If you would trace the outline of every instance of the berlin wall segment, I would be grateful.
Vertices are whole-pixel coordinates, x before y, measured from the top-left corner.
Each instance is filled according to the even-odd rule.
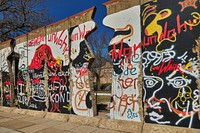
[[[93,116],[94,114],[92,106],[92,102],[90,89],[89,72],[88,68],[91,62],[94,58],[93,54],[89,47],[89,46],[85,40],[85,36],[91,32],[95,27],[95,23],[93,21],[89,21],[82,24],[76,26],[72,28],[70,28],[71,42],[71,55],[70,53],[71,65],[70,67],[71,71],[71,77],[73,86],[72,99],[72,103],[73,111],[77,114],[81,114],[85,116]]]
[[[138,71],[139,58],[142,58],[143,90],[143,102],[145,115],[144,118],[145,122],[193,128],[200,128],[198,116],[199,106],[199,90],[196,83],[199,77],[198,63],[198,56],[196,50],[198,49],[197,40],[200,35],[199,33],[200,25],[199,1],[192,1],[188,0],[173,2],[175,1],[159,1],[161,0],[147,2],[141,5],[131,7],[131,8],[118,11],[118,8],[113,6],[115,3],[122,4],[120,0],[107,3],[111,5],[106,5],[109,15],[104,18],[103,24],[115,30],[114,36],[108,47],[110,56],[113,61],[113,66],[114,70],[112,86],[112,101],[110,105],[110,116],[114,119],[122,119],[138,121],[136,113],[140,112],[137,99],[138,93],[137,87],[138,83],[136,79],[138,78],[139,70]],[[133,36],[140,34],[134,29],[141,26],[141,36],[136,38],[141,38],[141,41],[137,41]],[[143,47],[142,56],[140,53],[141,48],[140,45],[142,41]],[[139,13],[136,8],[141,8]],[[137,19],[138,13],[140,17]],[[134,16],[134,20],[130,18]],[[139,20],[139,24],[135,23]],[[112,10],[117,10],[117,12]]]
[[[50,112],[67,113],[71,113],[79,115],[90,116],[94,116],[93,107],[90,90],[91,92],[90,84],[88,78],[88,74],[89,70],[88,67],[94,58],[93,54],[86,42],[85,37],[88,34],[95,28],[95,24],[92,20],[90,15],[90,19],[82,23],[72,27],[66,26],[64,27],[69,27],[68,29],[64,28],[55,31],[48,34],[46,34],[47,27],[38,29],[29,33],[26,40],[17,44],[16,50],[20,55],[18,79],[17,84],[17,93],[18,105],[20,108],[38,110],[46,110],[46,109]],[[9,73],[7,65],[7,57],[10,51],[8,47],[1,49],[1,68],[4,79],[2,81],[4,85],[4,106],[11,106],[9,102],[10,96],[10,84]],[[72,104],[70,104],[70,95],[72,95],[71,98]],[[45,77],[45,70],[47,70],[47,74]],[[91,13],[91,9],[86,11]],[[80,13],[78,17],[83,17]],[[48,85],[45,88],[45,82]],[[70,21],[67,18],[66,21]],[[65,21],[60,23],[66,23]]]
[[[180,0],[176,1],[170,0],[158,0],[156,1],[152,1],[141,5],[141,15],[142,39],[144,50],[142,57],[144,81],[143,92],[143,102],[147,105],[145,109],[147,115],[145,117],[145,122],[178,126],[193,128],[200,128],[200,120],[198,119],[199,103],[198,101],[199,97],[199,91],[196,83],[199,77],[199,73],[198,66],[199,64],[197,52],[195,50],[198,46],[196,41],[200,35],[200,2],[193,0]]]
[[[114,70],[112,88],[112,100],[110,104],[110,115],[112,119],[118,119],[142,122],[144,118],[145,123],[152,123],[193,128],[200,128],[198,116],[199,106],[199,89],[197,86],[197,81],[199,77],[199,62],[196,50],[199,48],[197,40],[200,35],[200,2],[195,0],[179,0],[175,2],[172,0],[159,0],[147,2],[141,5],[134,5],[119,11],[113,12],[104,18],[103,23],[110,28],[114,29],[115,33],[108,47],[110,55],[113,61],[113,66]],[[88,20],[82,23],[63,28],[47,34],[44,27],[44,32],[39,32],[33,33],[33,37],[30,36],[28,40],[18,43],[16,50],[20,55],[18,81],[18,100],[20,108],[30,108],[38,110],[43,110],[47,108],[49,112],[73,113],[79,115],[94,116],[93,110],[88,75],[88,66],[94,57],[85,40],[85,36],[94,29],[95,25],[93,21]],[[0,50],[1,55],[2,87],[4,90],[4,106],[10,106],[9,100],[10,96],[10,87],[9,74],[7,64],[7,57],[11,49],[7,47]],[[46,81],[48,84],[48,105],[44,104],[47,103],[44,84]],[[143,87],[140,87],[140,76],[143,75]],[[114,3],[121,5],[119,1],[115,0]],[[46,77],[44,75],[46,68],[48,73]],[[145,117],[141,114],[144,110]],[[28,84],[30,79],[30,86]]]
[[[10,104],[10,90],[11,92],[10,88],[11,90],[10,85],[10,80],[7,80],[11,77],[9,77],[9,73],[7,61],[7,58],[11,50],[10,47],[6,47],[8,48],[3,48],[5,49],[1,50],[1,76],[2,76],[1,80],[2,84],[1,82],[2,85],[1,88],[2,86],[1,91],[2,95],[1,95],[2,97],[1,98],[3,106],[9,106]]]
[[[103,21],[103,24],[115,30],[114,36],[110,42],[108,49],[110,57],[112,58],[114,71],[112,79],[112,100],[110,104],[110,116],[112,119],[131,120],[141,122],[141,117],[139,111],[140,106],[138,97],[139,97],[138,77],[140,74],[140,70],[139,65],[141,57],[141,45],[140,14],[140,6],[138,5],[122,11],[111,14],[105,17]]]

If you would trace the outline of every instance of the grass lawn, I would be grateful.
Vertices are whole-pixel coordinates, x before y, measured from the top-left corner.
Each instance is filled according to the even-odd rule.
[[[110,96],[97,96],[97,104],[106,104],[110,102],[111,98]]]

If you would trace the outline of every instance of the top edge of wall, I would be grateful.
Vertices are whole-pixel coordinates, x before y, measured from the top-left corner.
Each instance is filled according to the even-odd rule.
[[[158,0],[140,0],[140,3],[141,5],[146,3],[152,1],[156,2]]]
[[[14,39],[16,40],[16,44],[19,44],[26,41],[27,39],[27,34],[23,34],[19,36],[18,36],[15,38]],[[10,46],[10,43],[11,39],[8,40],[1,43],[0,44],[0,50]]]
[[[63,29],[70,29],[68,28],[73,27],[82,23],[93,20],[93,16],[96,9],[96,7],[95,6],[88,9],[71,16],[68,18],[63,19],[54,23],[50,24],[46,26],[40,27],[36,29],[29,32],[30,33],[20,35],[15,38],[16,39],[16,43],[18,44],[23,42],[34,38],[36,36],[34,35],[46,34],[50,34],[54,32],[59,31]],[[5,48],[8,47],[9,47],[10,41],[11,40],[8,40],[1,43],[0,44],[0,50]]]
[[[111,0],[102,4],[105,6],[106,6],[107,10],[107,15],[108,15],[124,10],[137,5],[140,5],[141,1],[142,0]]]
[[[0,44],[0,50],[6,48],[7,46],[8,48],[11,40],[10,39],[1,43]]]
[[[93,16],[96,9],[96,7],[91,7],[93,8],[90,8],[84,11],[78,13],[69,17],[51,24],[46,27],[47,28],[46,32],[47,31],[46,33],[47,35],[57,31],[59,31],[63,29],[68,29],[75,26],[85,22],[88,21],[89,21],[93,20]]]
[[[23,35],[18,36],[14,39],[16,39],[16,44],[19,44],[23,42],[27,41],[27,34],[23,34]]]

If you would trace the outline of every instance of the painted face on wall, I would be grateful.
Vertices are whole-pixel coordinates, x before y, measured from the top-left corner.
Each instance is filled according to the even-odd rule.
[[[197,1],[192,2],[187,0],[174,2],[175,1],[160,0],[159,0],[146,3],[141,6],[141,20],[142,36],[144,48],[143,57],[142,55],[143,62],[144,86],[143,84],[144,94],[143,100],[147,105],[146,110],[147,114],[145,117],[146,122],[179,126],[200,128],[199,123],[197,110],[199,110],[198,95],[197,97],[198,91],[196,79],[198,79],[198,58],[197,52],[198,48],[196,47],[199,34],[199,28],[200,14],[195,7],[199,7],[200,3]],[[160,83],[157,81],[162,81],[162,85],[157,89],[152,83]],[[153,77],[154,81],[148,82],[148,86],[146,82],[149,77]]]
[[[191,116],[191,113],[193,113],[193,109],[191,105],[192,105],[194,100],[196,100],[193,97],[192,93],[192,89],[188,86],[181,88],[178,90],[178,94],[177,94],[176,98],[172,99],[171,103],[171,107],[173,111],[177,114],[181,116],[187,116],[185,117]],[[195,104],[199,105],[198,104],[197,101]]]

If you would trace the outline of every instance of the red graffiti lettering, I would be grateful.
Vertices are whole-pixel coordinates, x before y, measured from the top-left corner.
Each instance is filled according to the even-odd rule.
[[[83,25],[82,29],[79,24],[78,28],[78,30],[75,34],[74,32],[70,37],[72,43],[73,42],[75,41],[84,39],[86,34],[87,34],[94,28],[90,27],[92,28],[88,30],[86,28],[86,25]]]
[[[177,64],[172,64],[172,60],[170,60],[166,65],[166,63],[164,60],[160,66],[153,66],[152,69],[153,71],[157,70],[158,71],[158,75],[162,75],[160,74],[165,73],[169,71],[174,71],[178,70],[181,74],[184,73],[180,70],[180,66]]]
[[[119,106],[118,107],[118,111],[121,111],[121,108],[124,107],[124,108],[121,115],[123,116],[127,109],[128,105],[132,105],[132,111],[134,111],[135,103],[136,102],[138,102],[138,100],[134,100],[135,95],[131,94],[133,95],[129,96],[126,94],[125,94],[121,96],[120,99]]]
[[[60,46],[60,49],[63,49],[63,53],[67,52],[68,50],[69,52],[69,47],[67,42],[68,38],[67,40],[68,36],[69,35],[64,34],[66,30],[62,30],[61,34],[60,34],[58,37],[57,32],[53,33],[54,34],[50,34],[46,37],[48,38],[48,42],[53,42],[57,45]]]
[[[181,34],[183,32],[187,32],[188,28],[189,30],[193,30],[194,23],[199,19],[197,18],[196,17],[194,22],[194,20],[192,21],[193,20],[184,21],[182,24],[181,19],[179,13],[176,17],[176,28],[168,29],[168,22],[165,22],[164,27],[159,39],[160,42],[166,40],[173,40],[176,36],[177,34]],[[154,35],[150,36],[144,36],[143,38],[143,42],[144,46],[148,46],[154,43],[158,43],[158,38],[157,40],[158,36],[157,35]]]
[[[86,100],[86,96],[88,92],[87,90],[81,90],[77,92],[75,96],[75,106],[77,110],[87,110],[89,109],[85,106],[86,107],[82,106],[85,105]]]
[[[89,80],[87,74],[83,74],[85,75],[80,75],[76,80],[76,86],[78,89],[89,88],[90,88],[89,84]]]
[[[112,58],[112,60],[117,59],[121,59],[122,55],[128,59],[128,61],[129,63],[131,59],[132,51],[134,54],[134,58],[136,55],[137,49],[138,51],[141,47],[141,43],[137,44],[135,44],[131,47],[125,48],[123,48],[123,38],[120,43],[120,48],[118,49],[116,48],[116,44],[113,45],[113,48],[111,52]]]
[[[134,78],[126,78],[125,80],[119,77],[118,80],[120,81],[123,88],[124,89],[126,89],[134,85],[134,89],[136,89],[136,83],[137,85],[136,81],[137,83],[137,78],[133,79]]]
[[[44,35],[40,34],[41,35],[37,35],[33,38],[35,39],[33,39],[28,42],[28,46],[34,46],[39,45],[42,41],[43,43],[45,39],[43,38],[45,38]]]

